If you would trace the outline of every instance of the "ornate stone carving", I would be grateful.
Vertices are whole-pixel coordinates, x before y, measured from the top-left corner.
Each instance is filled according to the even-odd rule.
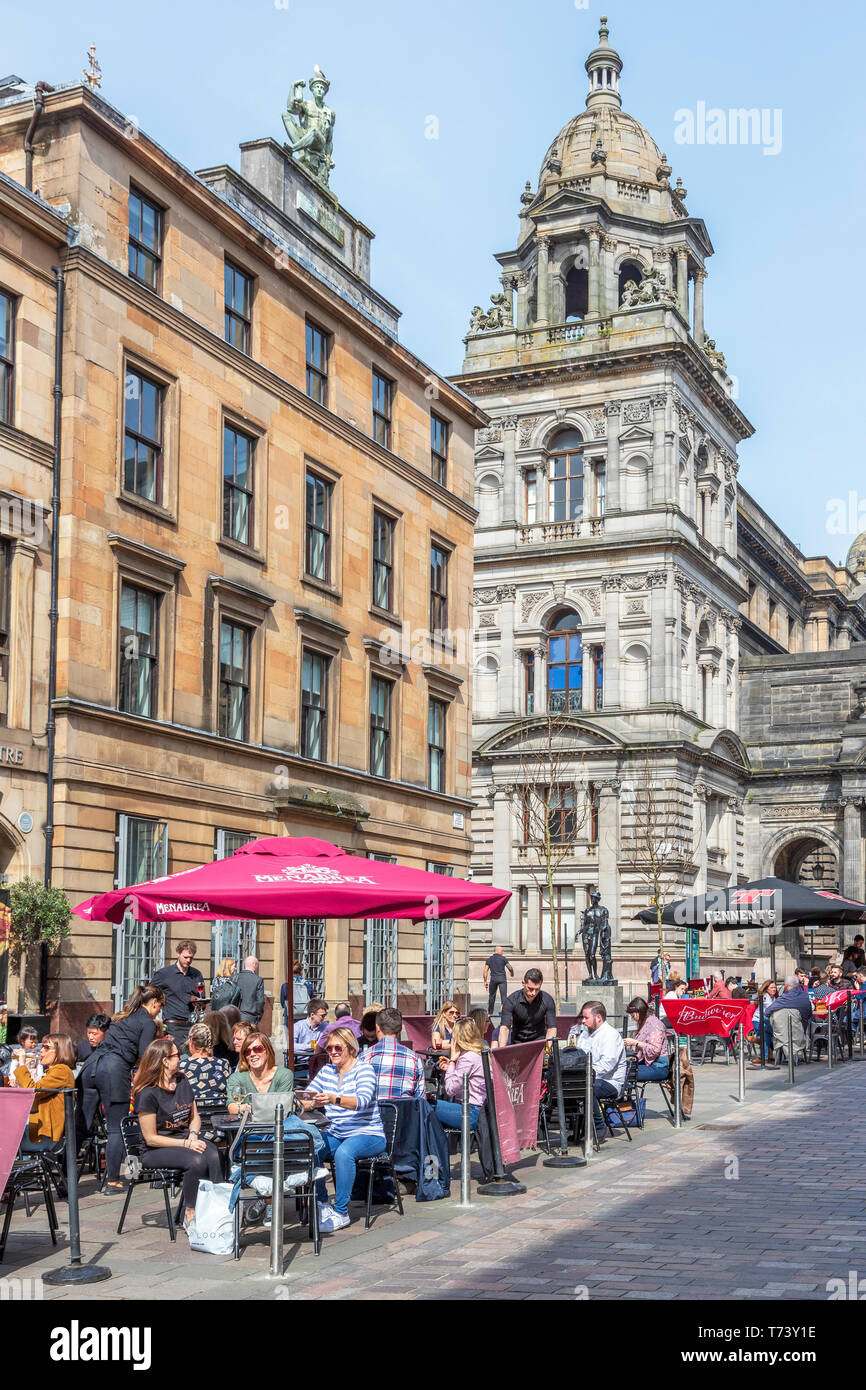
[[[594,432],[595,437],[599,438],[605,436],[606,432],[606,420],[604,408],[598,408],[585,411],[584,413]]]
[[[508,415],[502,417],[500,422],[503,429],[508,430],[515,429],[517,425],[517,415]]]
[[[556,581],[553,586],[553,595],[556,602],[564,602],[566,597],[566,588],[565,583],[561,581]]]
[[[663,265],[669,264],[669,249],[662,247],[657,247],[653,249],[653,258],[654,262]]]
[[[702,349],[712,368],[726,374],[727,370],[726,360],[723,353],[717,349],[715,340],[705,334]]]
[[[667,572],[663,570],[648,573],[646,577],[646,585],[648,589],[651,589],[665,586],[667,578]]]
[[[470,323],[470,332],[479,332],[504,328],[509,328],[513,326],[511,294],[503,292],[496,292],[490,295],[490,305],[486,312],[478,305],[474,306],[471,312]]]
[[[638,597],[627,600],[626,607],[626,611],[627,615],[644,615],[646,612],[646,607],[644,599]]]
[[[615,252],[618,244],[615,238],[605,234],[602,234],[600,241],[602,250],[609,252]]]
[[[323,103],[331,84],[317,66],[308,84],[303,79],[293,83],[287,109],[281,117],[289,140],[285,146],[300,165],[320,183],[327,187],[331,168],[334,164],[332,153],[335,113]],[[313,100],[306,100],[301,94],[307,84]]]
[[[490,588],[475,590],[473,597],[473,605],[478,607],[495,603],[498,601],[498,590],[494,587]]]
[[[591,588],[586,590],[582,591],[583,596],[589,605],[594,616],[599,616],[601,611],[601,591],[597,588]]]
[[[787,803],[760,807],[760,819],[767,821],[783,821],[806,822],[818,819],[836,819],[841,803],[838,799],[821,803]]]
[[[591,154],[591,164],[594,166],[599,165],[603,168],[606,168],[607,155],[602,142],[601,136],[599,135]]]
[[[648,400],[625,402],[623,409],[623,418],[626,423],[635,423],[648,422],[650,418],[650,409]]]
[[[521,594],[521,621],[526,624],[535,606],[549,595],[546,589],[545,591],[537,591],[525,592]]]
[[[520,197],[520,202],[524,207],[528,207],[534,200],[535,194],[532,192],[530,180],[527,179],[524,190]]]
[[[476,435],[476,443],[481,444],[501,442],[502,436],[502,430],[499,424],[493,424],[478,431]]]
[[[498,600],[501,602],[514,600],[516,593],[516,586],[512,584],[498,586],[497,591]]]
[[[622,409],[622,401],[615,399],[611,399],[605,403],[604,412],[607,417],[619,417]]]
[[[494,611],[490,611],[481,614],[479,624],[479,628],[495,628],[497,624],[497,616]]]
[[[619,306],[623,308],[654,304],[659,304],[671,307],[678,307],[677,294],[669,287],[666,278],[660,270],[654,266],[647,270],[639,284],[632,280],[626,281]]]
[[[602,580],[602,587],[605,592],[610,591],[622,591],[625,587],[625,581],[622,575],[605,576]]]
[[[666,409],[668,398],[666,394],[656,394],[651,399],[651,403],[653,410]]]
[[[518,423],[518,443],[519,447],[526,447],[530,444],[532,433],[539,417],[535,416],[522,416]]]

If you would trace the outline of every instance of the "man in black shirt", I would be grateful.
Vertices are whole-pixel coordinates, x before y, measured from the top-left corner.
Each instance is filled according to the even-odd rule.
[[[76,1048],[76,1061],[83,1063],[104,1040],[111,1023],[111,1018],[107,1014],[99,1013],[91,1016],[88,1020],[86,1027],[86,1037],[78,1042]]]
[[[204,997],[204,979],[202,973],[191,965],[197,951],[195,943],[185,939],[175,946],[177,956],[175,964],[156,971],[150,983],[164,990],[163,1020],[169,1034],[173,1037],[180,1050],[186,1042],[190,1026],[190,1005],[196,997]]]
[[[524,976],[523,987],[507,997],[501,1015],[498,1042],[500,1047],[507,1045],[510,1029],[512,1043],[520,1043],[556,1038],[556,1011],[554,999],[542,990],[543,976],[539,969],[528,969]]]
[[[514,972],[509,961],[504,955],[504,948],[500,945],[494,948],[494,953],[486,960],[483,970],[483,977],[484,983],[488,988],[489,999],[487,1012],[492,1016],[497,993],[500,995],[500,1011],[504,1008],[506,997],[506,970],[513,978]]]

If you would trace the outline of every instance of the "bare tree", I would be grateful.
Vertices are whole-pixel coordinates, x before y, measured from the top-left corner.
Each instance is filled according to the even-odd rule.
[[[625,765],[621,797],[622,830],[621,859],[639,882],[654,911],[657,925],[660,978],[664,984],[665,937],[662,916],[669,903],[685,895],[685,872],[691,861],[691,840],[683,805],[682,790],[674,778],[660,779],[649,755],[645,754],[641,762]]]
[[[541,894],[543,911],[549,915],[554,999],[558,1013],[561,1007],[556,901],[557,873],[563,863],[576,857],[585,844],[583,830],[589,815],[591,790],[587,783],[582,753],[574,747],[575,732],[573,722],[566,716],[548,713],[535,717],[525,725],[516,782],[509,788],[511,809],[517,826],[519,842],[524,846],[524,864]]]

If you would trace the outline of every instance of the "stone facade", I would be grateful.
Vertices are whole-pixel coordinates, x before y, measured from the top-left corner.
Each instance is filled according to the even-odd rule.
[[[487,417],[396,340],[398,313],[370,284],[369,231],[269,139],[243,146],[240,175],[224,168],[193,175],[93,92],[76,85],[47,93],[32,161],[33,193],[25,192],[24,136],[33,113],[32,91],[0,93],[0,286],[16,297],[14,418],[0,429],[2,486],[17,496],[51,499],[54,263],[66,280],[62,380],[54,847],[52,877],[74,900],[164,870],[174,872],[229,852],[241,839],[274,834],[317,835],[353,850],[463,874],[469,860],[470,722],[469,666],[461,643],[430,638],[430,545],[447,553],[447,627],[468,630],[472,584],[472,439]],[[0,768],[5,783],[0,828],[10,878],[42,868],[45,754],[32,738],[46,726],[48,564],[44,549],[15,540],[13,644],[7,741],[24,747],[24,767]],[[460,928],[331,922],[325,939],[314,922],[297,928],[298,949],[328,999],[388,996],[417,1009],[428,992],[464,986],[466,950]],[[150,972],[180,933],[195,938],[206,979],[217,955],[242,951],[251,939],[242,926],[213,938],[209,924],[139,930],[77,920],[48,983],[66,1018],[119,999],[130,982]],[[128,398],[152,384],[161,407],[159,495],[130,486]],[[129,275],[130,190],[161,211],[163,230],[155,285]],[[303,755],[301,717],[304,654],[327,663],[327,717],[319,756]],[[241,436],[254,462],[247,525],[240,535],[227,525],[226,440]],[[138,636],[120,638],[131,595],[155,618],[145,643],[151,676],[146,713],[132,712],[122,690],[145,679]],[[370,774],[371,690],[375,679],[390,689],[389,777]],[[328,562],[311,562],[305,478],[311,470],[328,495]],[[374,509],[389,520],[392,538],[389,604],[377,607],[372,589]],[[226,262],[247,276],[253,292],[244,342],[226,328]],[[284,979],[284,930],[261,922],[256,945],[268,992]],[[428,709],[435,698],[445,712],[444,790],[428,789]],[[328,340],[326,401],[319,403],[306,372],[305,325],[310,319]],[[448,427],[446,480],[433,481],[430,404]],[[389,436],[373,422],[373,371],[391,382]],[[26,840],[14,821],[19,805],[33,810],[34,828]],[[33,697],[25,717],[22,682],[30,661]],[[229,662],[226,642],[233,631],[243,655]],[[223,735],[230,700],[240,722]]]

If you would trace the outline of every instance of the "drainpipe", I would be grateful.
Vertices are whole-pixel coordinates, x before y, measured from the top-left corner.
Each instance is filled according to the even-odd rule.
[[[45,99],[45,94],[54,90],[53,86],[43,81],[36,83],[33,113],[24,138],[25,168],[25,186],[28,191],[33,191],[33,139],[44,109]]]
[[[52,880],[54,833],[54,767],[56,724],[55,716],[58,610],[58,568],[60,500],[61,434],[63,387],[64,274],[61,267],[55,265],[56,312],[54,388],[52,523],[51,554],[49,666],[48,674],[46,818],[44,829],[45,843],[44,884],[50,887]],[[40,973],[40,1012],[45,1014],[47,1001],[47,974],[48,950],[43,944]]]

